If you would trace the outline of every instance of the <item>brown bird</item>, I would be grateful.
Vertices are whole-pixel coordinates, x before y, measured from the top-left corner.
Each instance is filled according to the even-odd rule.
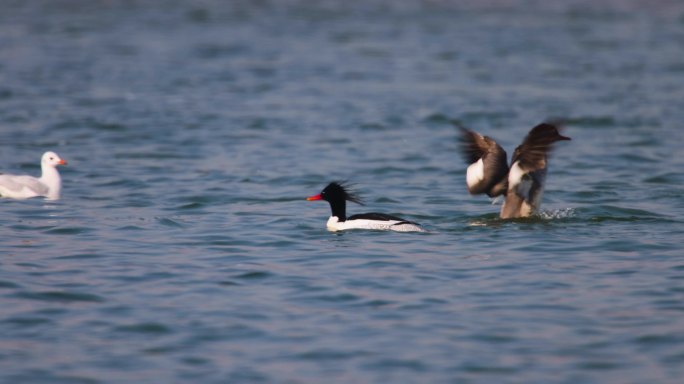
[[[549,123],[543,123],[532,128],[521,144],[515,150],[513,154],[510,168],[508,165],[506,151],[491,138],[461,127],[461,136],[460,141],[464,158],[469,165],[467,169],[466,180],[468,191],[472,194],[486,194],[491,197],[505,195],[505,200],[500,213],[502,219],[528,217],[538,209],[541,201],[547,169],[547,154],[552,150],[554,142],[571,139],[559,133],[559,127]]]

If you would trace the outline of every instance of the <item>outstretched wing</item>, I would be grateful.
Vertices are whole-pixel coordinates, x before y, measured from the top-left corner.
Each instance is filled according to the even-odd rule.
[[[487,154],[488,150],[492,143],[496,144],[493,140],[478,133],[465,128],[461,128],[460,142],[462,155],[467,164],[471,164],[476,162],[481,158]]]
[[[514,164],[517,160],[520,168],[526,172],[532,172],[546,168],[547,159],[547,155],[553,149],[553,145],[556,141],[565,140],[570,140],[570,138],[560,135],[558,131],[558,127],[552,124],[547,123],[543,123],[536,126],[530,131],[521,144],[515,150],[513,154],[511,164]]]
[[[508,172],[507,156],[502,147],[491,138],[461,127],[461,134],[460,141],[462,154],[465,160],[469,165],[467,171],[466,178],[468,190],[472,194],[476,194],[485,193],[492,198],[506,192],[506,176]]]

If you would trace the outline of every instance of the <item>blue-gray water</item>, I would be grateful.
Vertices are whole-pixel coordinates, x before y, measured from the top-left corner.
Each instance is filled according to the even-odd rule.
[[[200,1],[44,1],[3,1],[0,22],[0,172],[38,174],[41,152],[53,149],[70,163],[62,169],[64,188],[60,202],[0,200],[0,383],[354,383],[369,382],[408,383],[681,383],[684,371],[684,7],[679,1],[487,1],[483,2],[411,1]],[[542,216],[531,220],[502,222],[487,197],[469,197],[452,119],[497,139],[510,153],[534,124],[554,117],[565,118],[571,142],[560,142],[551,160]],[[379,210],[424,223],[431,233],[413,234],[359,231],[336,234],[325,231],[328,204],[303,200],[334,179],[351,179],[366,199],[367,207],[349,206],[350,213]]]

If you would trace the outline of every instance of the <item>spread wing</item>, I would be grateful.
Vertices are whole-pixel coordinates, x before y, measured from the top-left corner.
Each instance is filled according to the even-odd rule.
[[[461,128],[461,138],[460,136],[461,152],[467,164],[471,164],[476,162],[481,158],[490,153],[503,152],[505,157],[505,151],[491,138],[465,128]]]
[[[476,194],[485,193],[492,198],[506,192],[506,177],[508,170],[507,156],[502,147],[491,138],[461,127],[460,145],[463,157],[469,166],[467,172],[466,178],[468,190],[472,194]]]
[[[536,126],[530,131],[521,144],[515,150],[512,157],[512,165],[518,160],[520,168],[526,172],[532,172],[538,170],[545,169],[547,162],[547,155],[553,148],[553,144],[557,141],[570,139],[558,134],[558,130],[556,126],[548,123],[543,123]]]

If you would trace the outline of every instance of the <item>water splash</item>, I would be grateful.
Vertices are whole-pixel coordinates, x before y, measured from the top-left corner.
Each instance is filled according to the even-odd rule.
[[[561,209],[549,210],[541,211],[529,217],[512,219],[502,219],[497,215],[492,214],[482,217],[471,219],[468,224],[470,227],[478,227],[499,226],[509,222],[534,223],[544,222],[554,220],[561,220],[576,217],[576,210],[573,208],[563,208]]]
[[[563,208],[561,209],[542,211],[538,212],[537,216],[542,219],[547,220],[554,220],[565,219],[575,217],[576,212],[574,208]]]

